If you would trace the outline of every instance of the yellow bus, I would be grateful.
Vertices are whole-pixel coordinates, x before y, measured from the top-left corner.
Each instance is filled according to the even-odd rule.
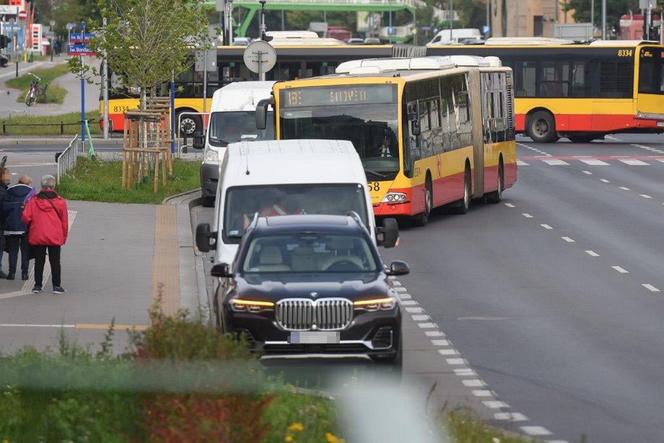
[[[319,38],[309,33],[305,36],[291,32],[273,32],[268,34],[275,38],[271,42],[277,53],[277,64],[266,76],[267,80],[289,80],[333,73],[338,64],[353,59],[371,57],[391,57],[395,51],[401,49],[394,45],[348,45],[332,38]],[[208,72],[207,85],[207,104],[203,107],[203,73],[195,70],[193,59],[190,68],[175,78],[175,105],[176,121],[181,120],[180,134],[186,137],[203,131],[204,123],[199,116],[188,114],[178,118],[181,113],[202,113],[204,108],[209,112],[214,91],[230,83],[238,81],[257,80],[257,74],[252,73],[244,64],[243,57],[245,46],[218,46],[217,51],[217,69],[213,72]],[[121,75],[109,72],[109,116],[111,131],[123,131],[123,114],[126,110],[139,108],[139,91],[124,87]],[[157,96],[169,97],[169,86],[166,82],[157,91]],[[100,113],[103,113],[103,102],[100,96]]]
[[[275,83],[273,90],[273,98],[260,103],[257,110],[257,126],[264,126],[269,104],[274,107],[276,139],[342,139],[352,141],[363,163],[369,184],[375,216],[409,216],[419,225],[426,224],[433,208],[455,202],[459,212],[466,213],[471,203],[471,199],[484,197],[493,202],[500,201],[503,190],[512,186],[517,178],[516,155],[513,122],[512,70],[501,66],[497,58],[455,56],[445,57],[394,58],[357,60],[340,64],[334,75]]]
[[[561,135],[575,142],[586,142],[619,132],[664,132],[664,46],[652,41],[599,41],[580,43],[565,40],[536,38],[493,38],[481,45],[428,45],[427,54],[440,56],[462,54],[499,57],[505,65],[513,69],[515,85],[515,124],[517,133],[524,133],[537,142],[556,142]]]

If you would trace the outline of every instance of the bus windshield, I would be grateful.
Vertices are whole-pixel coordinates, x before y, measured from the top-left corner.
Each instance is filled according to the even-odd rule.
[[[267,125],[266,130],[257,130],[255,122],[255,111],[227,111],[225,112],[216,112],[212,113],[210,119],[209,142],[212,146],[223,147],[231,143],[237,142],[244,139],[249,140],[270,140],[274,139],[274,129],[272,113],[268,112]]]
[[[358,152],[369,180],[381,180],[394,179],[400,167],[398,144],[398,115],[396,85],[344,85],[284,89],[280,96],[280,139],[338,139],[351,141]]]

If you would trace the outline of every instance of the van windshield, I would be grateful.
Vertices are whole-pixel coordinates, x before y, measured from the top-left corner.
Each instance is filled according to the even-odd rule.
[[[302,214],[345,215],[350,211],[356,212],[366,227],[368,220],[364,187],[359,184],[291,184],[289,185],[269,185],[238,187],[229,188],[226,194],[224,213],[224,237],[230,240],[234,239],[239,240],[257,212],[261,216],[273,216]]]
[[[210,117],[209,142],[212,146],[223,147],[229,144],[243,140],[274,140],[274,120],[271,112],[268,113],[267,122],[267,126],[265,130],[257,130],[255,120],[255,111],[225,111],[212,113]]]

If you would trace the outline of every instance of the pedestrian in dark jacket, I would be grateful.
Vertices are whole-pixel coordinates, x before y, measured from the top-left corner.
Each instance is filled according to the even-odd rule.
[[[19,178],[19,183],[8,188],[5,199],[1,207],[3,216],[5,221],[4,230],[5,241],[8,247],[9,263],[9,268],[7,276],[7,280],[14,280],[16,272],[19,250],[21,255],[21,262],[22,280],[27,280],[29,263],[28,253],[27,228],[21,219],[24,206],[35,191],[30,185],[32,181],[29,177],[25,175]]]
[[[57,294],[66,292],[61,285],[61,267],[60,260],[61,246],[66,243],[68,232],[68,215],[66,201],[55,192],[56,179],[50,175],[45,175],[41,181],[41,191],[28,201],[23,211],[22,220],[28,227],[28,242],[35,258],[35,283],[32,292],[39,294],[42,290],[44,265],[47,251],[52,275],[53,292]]]
[[[9,185],[11,181],[11,174],[8,168],[4,168],[4,162],[2,167],[0,167],[0,209],[6,197],[7,190]],[[5,246],[4,229],[4,217],[0,211],[0,279],[8,277],[2,270],[2,260],[4,253]]]

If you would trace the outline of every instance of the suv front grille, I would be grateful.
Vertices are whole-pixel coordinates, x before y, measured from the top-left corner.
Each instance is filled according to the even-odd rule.
[[[342,298],[324,298],[319,300],[299,299],[285,299],[277,302],[275,315],[278,323],[283,329],[293,331],[300,331],[313,329],[320,330],[342,330],[351,322],[353,314],[353,305],[350,300]]]

